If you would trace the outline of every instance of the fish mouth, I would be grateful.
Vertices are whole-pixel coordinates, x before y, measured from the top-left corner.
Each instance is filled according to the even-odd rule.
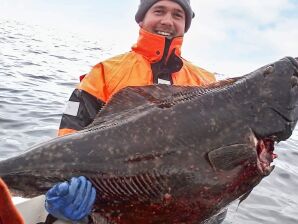
[[[274,143],[276,142],[276,138],[274,137],[265,137],[267,138],[259,139],[258,138],[257,145],[257,156],[258,154],[257,166],[262,175],[266,176],[270,174],[274,168],[274,166],[271,166],[272,161],[278,157],[274,152]]]

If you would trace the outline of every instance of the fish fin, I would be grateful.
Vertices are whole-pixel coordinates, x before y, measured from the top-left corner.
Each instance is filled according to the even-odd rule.
[[[98,115],[98,117],[102,117],[106,112],[107,114],[120,112],[124,110],[131,109],[144,104],[153,104],[158,105],[165,102],[170,100],[174,101],[177,100],[182,101],[180,100],[191,98],[195,96],[200,96],[205,94],[216,89],[222,88],[225,86],[235,82],[237,78],[223,80],[216,82],[212,83],[208,85],[202,86],[180,86],[160,84],[144,86],[131,86],[124,88],[116,93],[107,103],[103,108]]]
[[[225,86],[235,82],[237,78],[224,80],[207,85],[198,87],[199,86],[179,86],[159,84],[155,85],[141,86],[132,86],[124,88],[116,93],[107,103],[102,109],[96,116],[93,122],[88,128],[103,123],[109,119],[111,115],[123,113],[128,111],[132,111],[139,107],[154,106],[161,108],[168,108],[176,104],[175,103],[192,99],[194,97],[198,97],[210,92],[211,91],[215,91]]]
[[[178,94],[184,94],[187,92],[198,89],[198,87],[171,86],[162,84],[157,85],[128,87],[125,88],[116,93],[108,102],[101,112],[100,111],[99,118],[105,113],[118,113],[124,110],[128,110],[144,104],[158,104],[165,100],[173,97]]]
[[[233,145],[226,146],[210,151],[207,155],[208,159],[211,165],[215,171],[226,170],[230,170],[241,164],[254,158],[256,153],[252,147],[251,145],[245,144],[235,144]]]
[[[249,196],[253,189],[244,194],[239,198],[239,202],[236,210],[238,210],[239,207],[242,202]]]
[[[253,132],[250,128],[244,129],[244,136],[241,143],[237,143],[237,142],[211,150],[207,154],[207,159],[212,167],[216,171],[224,170],[228,171],[244,163],[253,162],[256,160],[257,154],[256,148],[257,144],[256,138]]]
[[[124,202],[128,200],[148,201],[149,199],[156,198],[160,198],[161,194],[167,191],[164,180],[160,174],[156,170],[151,172],[138,174],[139,175],[125,176],[111,176],[101,177],[97,176],[88,178],[92,184],[95,188],[97,192],[100,192],[98,196],[101,203],[117,203]]]
[[[141,111],[141,109],[149,106],[157,106],[165,102],[174,100],[175,96],[180,95],[186,94],[191,91],[197,90],[199,87],[170,86],[161,84],[157,85],[128,87],[121,90],[114,95],[100,111],[96,116],[94,120],[86,129],[104,123],[105,121],[109,121],[111,116],[119,115],[130,112],[135,112],[139,107]]]

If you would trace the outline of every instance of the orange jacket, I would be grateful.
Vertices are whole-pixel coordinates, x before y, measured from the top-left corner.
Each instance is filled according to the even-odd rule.
[[[16,208],[13,203],[11,197],[10,193],[6,185],[2,179],[0,177],[0,224],[23,224],[25,223],[21,215]]]
[[[69,104],[70,111],[63,114],[62,120],[60,126],[59,135],[67,134],[82,129],[90,123],[91,123],[99,109],[117,92],[121,89],[128,86],[135,86],[150,85],[156,83],[166,83],[175,85],[192,86],[199,86],[208,84],[215,81],[214,74],[207,71],[192,64],[181,57],[181,46],[183,41],[183,37],[177,37],[170,40],[165,37],[148,32],[140,28],[139,41],[132,47],[132,51],[117,56],[104,61],[94,66],[92,70],[86,75],[71,96]]]

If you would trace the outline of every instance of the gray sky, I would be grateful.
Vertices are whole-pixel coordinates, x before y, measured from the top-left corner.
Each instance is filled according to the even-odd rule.
[[[250,72],[265,64],[270,63],[285,56],[298,56],[298,0],[203,0],[192,0],[191,4],[196,14],[189,32],[185,35],[182,56],[195,64],[208,70],[233,76]],[[137,39],[139,27],[133,19],[140,0],[115,0],[111,1],[103,0],[9,0],[0,0],[0,17],[20,20],[28,23],[54,27],[61,32],[70,32],[79,33],[91,39],[100,39],[105,42],[113,44],[113,53],[117,54],[129,51],[131,46]]]

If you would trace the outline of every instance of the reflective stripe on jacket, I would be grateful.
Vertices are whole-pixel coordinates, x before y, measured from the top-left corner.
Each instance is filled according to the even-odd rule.
[[[91,123],[97,113],[104,104],[117,92],[121,89],[128,86],[139,86],[150,85],[156,83],[167,83],[175,85],[192,86],[199,86],[208,84],[215,81],[215,75],[207,71],[192,64],[181,57],[181,46],[183,41],[183,37],[177,37],[172,39],[168,39],[160,35],[153,34],[142,29],[141,28],[138,41],[132,48],[132,51],[117,56],[104,61],[94,66],[92,70],[84,77],[70,98],[70,106],[63,115],[60,126],[59,135],[67,134],[82,129]]]

